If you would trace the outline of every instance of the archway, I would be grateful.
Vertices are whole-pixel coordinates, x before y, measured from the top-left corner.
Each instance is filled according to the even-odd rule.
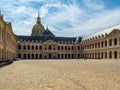
[[[49,59],[53,58],[50,56],[52,56],[50,52],[49,55]]]
[[[117,51],[115,51],[114,54],[114,58],[117,59]]]

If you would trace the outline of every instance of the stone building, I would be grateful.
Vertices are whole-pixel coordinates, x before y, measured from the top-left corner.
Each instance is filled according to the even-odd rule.
[[[49,29],[47,26],[46,30],[43,25],[41,23],[41,19],[39,15],[39,13],[37,19],[37,20],[35,25],[34,25],[32,29],[31,36],[16,35],[12,32],[12,28],[11,23],[3,21],[3,15],[0,15],[0,59],[12,59],[17,57],[23,59],[76,59],[80,58],[87,59],[120,59],[120,24],[113,26],[108,28],[89,35],[82,37],[58,37],[53,34]]]
[[[15,36],[12,30],[12,26],[10,22],[8,22],[4,21],[3,17],[4,16],[0,14],[0,59],[4,60],[16,58],[17,56],[17,41]]]
[[[87,36],[83,37],[81,42],[79,46],[80,46],[81,49],[80,50],[81,54],[80,55],[81,58],[99,59],[120,59],[120,24],[113,26],[109,28],[102,30]]]
[[[18,58],[25,59],[71,59],[76,58],[76,53],[78,53],[78,51],[76,51],[75,44],[76,46],[76,42],[80,42],[82,38],[80,36],[79,38],[73,37],[56,37],[48,28],[47,26],[46,30],[43,25],[41,23],[40,17],[38,13],[37,21],[35,25],[33,27],[31,36],[25,36],[17,35],[18,47]]]

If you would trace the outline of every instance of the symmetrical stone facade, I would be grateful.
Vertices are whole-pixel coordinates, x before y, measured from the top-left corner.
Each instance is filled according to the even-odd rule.
[[[10,22],[5,22],[3,19],[3,15],[0,15],[0,59],[5,60],[12,59],[17,57],[17,41],[15,35],[13,34],[12,27]]]
[[[0,59],[12,59],[17,57],[23,59],[76,59],[80,58],[87,59],[120,59],[120,25],[116,25],[111,27],[97,32],[84,37],[56,37],[48,28],[45,30],[43,25],[41,23],[39,15],[38,14],[37,22],[33,27],[31,36],[26,36],[16,35],[16,37],[12,31],[12,28],[11,23],[5,22],[3,19],[3,15],[0,15]]]
[[[83,39],[80,45],[81,51],[80,49],[81,53],[80,56],[81,58],[100,59],[120,59],[120,28],[119,30],[120,26],[120,25],[115,25],[117,26],[114,26],[110,28],[109,27],[107,32],[107,28],[103,33],[100,34],[99,32],[97,36],[95,35],[91,36],[93,37],[85,38],[87,37],[83,38]]]

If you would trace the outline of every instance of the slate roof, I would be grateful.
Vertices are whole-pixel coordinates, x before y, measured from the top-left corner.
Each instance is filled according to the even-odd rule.
[[[82,38],[82,41],[92,38],[95,38],[101,36],[99,37],[104,36],[104,37],[113,31],[113,29],[120,29],[120,24],[113,26],[105,29],[92,34],[86,36]]]
[[[56,42],[60,41],[59,42],[63,41],[62,42],[68,41],[72,42],[71,41],[75,42],[76,41],[76,37],[60,37],[46,36],[26,36],[16,35],[17,41],[22,41],[20,40],[25,41],[37,41],[35,40],[43,42],[49,40],[51,40]],[[80,42],[82,38],[80,36],[78,39],[79,43]]]
[[[45,36],[54,36],[52,37],[56,36],[47,28],[43,33],[42,35]]]

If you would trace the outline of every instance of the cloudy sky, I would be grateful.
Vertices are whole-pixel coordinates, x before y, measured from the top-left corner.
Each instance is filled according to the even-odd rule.
[[[9,21],[12,22],[12,27],[15,34],[22,35],[30,35],[33,26],[36,22],[36,18],[39,10],[42,21],[42,24],[46,27],[48,26],[51,31],[57,36],[82,36],[95,32],[114,25],[119,24],[120,24],[120,0],[0,0],[0,8],[1,12],[4,16],[5,21]]]

